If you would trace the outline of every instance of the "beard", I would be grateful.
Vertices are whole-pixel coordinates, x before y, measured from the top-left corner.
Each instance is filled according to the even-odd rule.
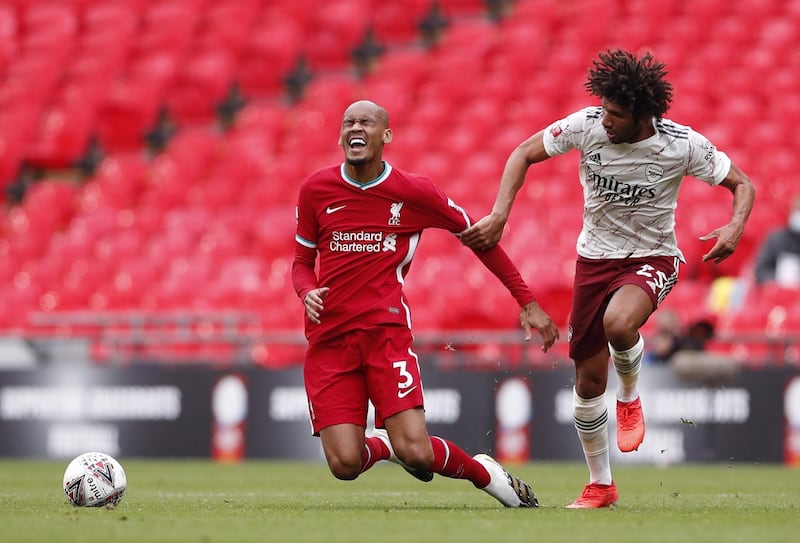
[[[359,166],[367,163],[368,161],[366,157],[352,158],[346,157],[346,160],[347,164],[354,166]]]

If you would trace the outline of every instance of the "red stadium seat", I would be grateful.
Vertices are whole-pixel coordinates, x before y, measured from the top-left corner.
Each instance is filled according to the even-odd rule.
[[[338,134],[341,127],[342,114],[346,105],[350,102],[349,85],[340,97],[343,101],[335,104],[320,100],[314,101],[306,100],[294,108],[294,113],[284,135],[283,144],[283,149],[303,148],[306,157],[312,157],[322,153],[331,152],[337,149]],[[336,92],[342,91],[341,87]]]
[[[352,51],[364,35],[369,16],[364,0],[346,0],[348,1],[330,2],[315,6],[311,11],[312,16],[306,37],[301,44],[300,50],[306,57],[313,70],[320,70],[341,69],[347,67],[350,63]]]
[[[719,321],[717,332],[724,337],[735,337],[740,334],[759,335],[763,335],[766,329],[769,315],[771,308],[757,307],[748,307],[732,313],[721,315]]]
[[[424,50],[415,48],[408,49],[392,49],[388,50],[376,60],[372,71],[367,80],[368,85],[381,80],[395,83],[405,92],[411,94],[426,80],[430,77],[430,70],[431,58]]]
[[[152,290],[154,307],[159,310],[188,309],[197,305],[199,297],[203,296],[216,272],[217,264],[213,258],[203,254],[177,256],[166,262],[168,266],[162,279],[153,286]]]
[[[255,102],[246,104],[244,108],[238,114],[235,121],[235,127],[245,130],[249,129],[262,130],[272,133],[276,137],[283,132],[290,109],[282,103],[269,101],[263,103]]]
[[[263,259],[252,257],[240,256],[227,259],[220,267],[219,274],[216,278],[208,287],[208,297],[215,307],[233,309],[261,310],[263,303],[265,287],[263,283],[265,273]]]
[[[67,179],[50,178],[37,181],[26,192],[22,207],[28,211],[31,227],[35,228],[46,226],[54,230],[65,227],[73,217],[77,209],[77,199],[78,187],[75,183]]]
[[[471,61],[479,65],[494,49],[500,36],[500,26],[488,19],[479,18],[465,20],[456,25],[449,26],[443,33],[441,39],[437,44],[435,51],[438,56],[448,56],[459,57],[463,55],[469,56]]]
[[[267,17],[256,23],[245,44],[236,73],[236,79],[245,97],[268,96],[278,95],[282,92],[284,78],[294,66],[300,54],[300,47],[305,31],[303,26],[292,20],[282,20],[277,17]]]
[[[657,21],[672,21],[679,13],[680,3],[668,1],[655,3],[649,0],[628,0],[624,5],[625,10],[631,15],[649,17]]]
[[[546,25],[549,34],[553,34],[557,33],[562,15],[562,9],[560,0],[538,0],[535,2],[515,2],[512,7],[512,11],[506,19],[520,21],[522,25],[530,23],[535,24],[539,21]]]
[[[28,287],[20,287],[13,285],[4,285],[0,287],[0,299],[4,299],[4,303],[0,305],[0,327],[11,332],[25,330],[29,325],[29,316],[31,312],[41,310],[38,302],[39,297],[42,293]]]
[[[701,17],[700,20],[711,20],[718,19],[727,14],[731,7],[731,3],[724,0],[697,0],[693,3],[692,12]]]
[[[473,133],[473,137],[460,143],[464,147],[455,149],[456,156],[463,156],[464,158],[455,169],[451,170],[449,174],[441,179],[440,183],[448,187],[448,194],[458,202],[466,204],[468,202],[483,202],[482,208],[488,210],[493,202],[490,195],[481,194],[482,187],[499,180],[503,167],[503,159],[491,151],[480,151],[477,147],[479,140],[477,135]]]
[[[179,228],[163,230],[161,233],[148,239],[147,243],[142,249],[143,256],[149,259],[160,259],[165,262],[175,258],[194,254],[197,250],[200,239],[197,233]]]
[[[254,246],[258,254],[266,258],[272,258],[278,255],[294,255],[296,224],[293,209],[288,209],[284,206],[274,206],[257,214],[253,219],[254,224],[250,224],[251,233],[254,237]]]
[[[15,12],[12,7],[5,5],[0,6],[0,71],[4,72],[9,63],[15,58],[19,51],[19,44],[17,38],[19,28],[19,24]]]
[[[291,262],[287,260],[275,261],[269,265],[269,273],[267,279],[266,299],[260,309],[261,321],[267,331],[302,330],[304,312],[302,303],[298,298],[290,284],[286,283],[285,278],[288,276]]]
[[[233,230],[229,228],[224,224],[216,224],[205,233],[200,239],[196,250],[214,257],[223,262],[230,258],[242,255],[247,242],[245,232]]]
[[[127,55],[128,47],[119,41],[105,42],[98,46],[86,45],[72,57],[65,78],[69,84],[81,90],[85,90],[93,98],[92,107],[99,107],[101,101],[105,100],[108,94],[108,89],[110,85],[122,72]]]
[[[88,222],[84,216],[77,216],[64,231],[55,235],[50,243],[50,250],[64,255],[75,263],[90,258],[94,249],[94,244],[99,235],[87,225]]]
[[[76,9],[66,3],[37,2],[32,4],[25,9],[22,15],[21,26],[22,41],[25,49],[31,51],[35,50],[42,51],[55,51],[73,45],[71,43],[78,31],[79,25],[78,15]]]
[[[233,58],[226,50],[211,50],[195,51],[183,60],[177,73],[175,82],[167,94],[166,102],[172,119],[179,124],[183,123],[206,122],[213,120],[217,114],[216,108],[227,95],[233,82],[234,66]]]
[[[199,35],[195,39],[195,44],[204,49],[218,50],[226,52],[235,57],[241,53],[256,21],[259,7],[257,1],[243,1],[239,2],[228,2],[212,3],[206,9],[199,31]]]
[[[219,143],[219,136],[213,128],[201,127],[181,130],[170,142],[164,153],[156,157],[149,168],[150,174],[147,187],[142,197],[147,204],[165,209],[181,205],[191,200],[193,187],[200,186],[204,183],[210,165],[216,160]]]
[[[194,0],[162,0],[150,4],[142,14],[142,27],[137,36],[136,44],[139,51],[146,52],[169,51],[178,54],[182,53],[189,44],[201,16],[201,2]]]
[[[403,44],[417,41],[420,35],[418,25],[430,8],[430,0],[408,0],[404,2],[378,2],[373,5],[370,15],[370,25],[380,42],[390,44]]]
[[[182,237],[184,235],[191,237],[198,238],[209,230],[214,221],[213,212],[210,208],[206,208],[199,206],[186,206],[173,208],[166,213],[163,218],[164,234],[167,235],[172,232],[176,232],[180,231]]]
[[[443,114],[451,115],[460,109],[460,105],[481,95],[480,87],[472,85],[464,85],[463,80],[480,79],[482,68],[480,62],[473,62],[468,58],[454,55],[445,57],[437,56],[430,69],[438,75],[422,85],[419,89],[417,97],[418,107],[436,109]]]
[[[104,149],[111,152],[140,150],[144,147],[146,134],[155,126],[162,102],[163,88],[159,82],[150,82],[128,77],[115,81],[110,88],[108,100],[99,113],[96,127],[100,143]]]
[[[762,285],[754,285],[750,290],[745,301],[745,306],[753,307],[751,306],[761,307],[769,309],[780,306],[787,307],[794,307],[800,299],[797,289],[792,287],[787,287],[774,283],[767,283]]]
[[[38,107],[42,107],[55,91],[61,74],[58,68],[64,59],[55,54],[45,53],[30,53],[26,53],[15,59],[7,68],[5,80],[2,85],[0,100],[5,104],[25,104]]]
[[[705,281],[700,281],[689,278],[684,278],[681,272],[678,282],[663,301],[659,307],[664,309],[668,309],[676,313],[681,323],[685,325],[696,319],[712,313],[711,298],[711,287],[709,283]]]
[[[151,261],[139,258],[135,258],[127,261],[118,261],[116,273],[112,277],[105,290],[105,296],[106,310],[127,310],[140,308],[143,298],[150,290],[158,277],[159,271],[159,266]]]
[[[6,112],[1,112],[0,116],[5,118],[0,121],[0,189],[3,189],[12,182],[17,175],[21,166],[21,159],[25,148],[24,139],[21,141],[19,133],[14,133],[4,125],[12,115]]]
[[[193,202],[209,209],[222,210],[231,207],[239,207],[244,205],[244,198],[241,184],[249,182],[253,178],[247,178],[240,176],[243,169],[239,168],[239,164],[231,160],[225,164],[231,166],[228,170],[218,166],[209,175],[207,182],[203,185],[193,189]]]
[[[61,103],[50,106],[43,114],[38,132],[33,141],[24,154],[24,160],[34,167],[47,168],[68,168],[73,166],[76,162],[87,150],[90,142],[90,138],[95,119],[95,112],[91,105],[75,101],[71,103]]]
[[[110,32],[109,28],[115,32],[125,34],[136,31],[142,13],[140,7],[136,6],[134,2],[98,2],[92,1],[87,4],[82,13],[82,35],[98,31],[106,31]]]
[[[355,79],[348,75],[330,75],[332,76],[311,81],[306,88],[303,98],[304,103],[326,111],[335,113],[337,117],[337,128],[339,123],[339,118],[345,107],[355,100],[363,98],[362,92]]]
[[[439,0],[438,2],[445,14],[451,16],[458,17],[474,15],[483,15],[485,12],[485,2],[482,0]]]
[[[800,304],[796,300],[795,303],[788,305],[786,315],[782,327],[783,333],[795,337],[800,333]]]
[[[144,189],[147,170],[149,163],[142,152],[137,152],[112,154],[103,159],[96,170],[93,180],[97,184],[98,196],[107,204],[120,208],[131,207],[135,205],[139,196]]]
[[[783,17],[776,17],[765,20],[760,29],[759,41],[761,46],[772,52],[778,59],[783,58],[790,50],[795,48],[797,37],[796,21]]]

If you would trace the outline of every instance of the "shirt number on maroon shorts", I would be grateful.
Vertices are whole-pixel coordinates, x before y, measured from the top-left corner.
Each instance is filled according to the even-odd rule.
[[[392,364],[394,368],[398,369],[400,380],[398,383],[398,390],[397,395],[399,399],[403,399],[418,387],[415,385],[411,386],[414,382],[414,377],[407,369],[407,361],[403,360],[404,361],[397,361]]]
[[[644,264],[635,274],[649,278],[645,282],[655,294],[660,295],[660,292],[671,285],[668,277],[663,271],[657,270],[652,265]]]

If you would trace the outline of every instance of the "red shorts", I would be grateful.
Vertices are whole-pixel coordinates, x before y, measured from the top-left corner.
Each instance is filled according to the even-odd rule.
[[[680,261],[678,257],[666,256],[619,259],[589,259],[578,257],[574,282],[573,298],[568,332],[569,356],[574,360],[580,360],[592,357],[602,350],[607,344],[603,323],[603,317],[612,294],[623,285],[632,284],[638,286],[648,294],[655,310],[677,282]]]
[[[402,411],[423,406],[424,400],[417,355],[412,350],[413,337],[409,329],[402,326],[385,325],[354,330],[320,343],[309,345],[305,358],[304,379],[313,431],[316,436],[322,428],[337,424],[349,423],[367,427],[368,400],[375,406],[375,427],[383,427],[383,419]]]

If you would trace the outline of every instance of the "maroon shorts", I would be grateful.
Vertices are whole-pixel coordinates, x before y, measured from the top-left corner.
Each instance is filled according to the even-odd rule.
[[[405,410],[423,406],[424,400],[417,355],[412,350],[413,337],[409,329],[402,326],[385,325],[354,330],[320,343],[309,345],[305,358],[304,377],[313,432],[316,436],[321,429],[332,425],[348,423],[367,427],[368,401],[372,402],[375,408],[375,426],[382,427],[385,418]]]
[[[667,256],[619,259],[589,259],[578,257],[574,282],[573,298],[569,326],[569,356],[574,360],[580,360],[592,357],[602,350],[607,344],[603,323],[603,317],[612,294],[623,285],[633,284],[638,286],[648,294],[655,310],[677,282],[680,261],[677,257]]]

